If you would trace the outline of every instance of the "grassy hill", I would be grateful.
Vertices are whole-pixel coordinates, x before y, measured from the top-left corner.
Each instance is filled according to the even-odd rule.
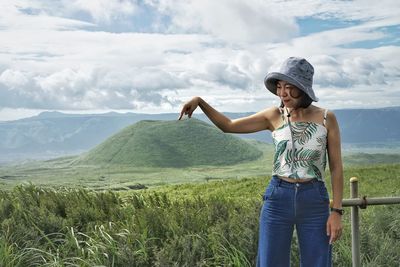
[[[54,186],[81,187],[99,190],[109,189],[114,190],[127,190],[140,184],[150,187],[156,187],[168,184],[195,183],[217,180],[223,180],[238,179],[248,177],[268,177],[271,171],[274,150],[273,145],[254,140],[246,140],[247,143],[257,148],[263,152],[263,156],[253,161],[242,162],[232,165],[218,165],[220,166],[205,165],[191,166],[179,168],[149,167],[142,167],[127,165],[110,164],[90,165],[77,165],[77,157],[67,157],[44,161],[33,161],[18,165],[0,166],[0,187],[10,189],[19,184],[28,182],[36,185],[45,186]],[[343,162],[346,170],[350,170],[355,167],[369,172],[370,168],[377,165],[384,166],[388,164],[395,164],[400,162],[400,158],[398,154],[370,154],[346,153],[343,158]],[[353,172],[348,174],[354,176]],[[329,172],[327,169],[327,174],[329,177]]]
[[[236,164],[240,162],[256,160],[262,156],[262,152],[238,137],[229,134],[225,134],[215,127],[196,119],[176,121],[155,121],[147,120],[139,122],[122,130],[74,161],[74,165],[98,165],[109,164],[126,165],[142,167],[184,167],[202,165],[210,165],[215,166]]]
[[[179,168],[149,167],[141,167],[130,165],[111,164],[89,165],[77,165],[78,157],[67,157],[43,161],[34,161],[23,164],[6,166],[0,167],[0,187],[10,189],[18,184],[27,182],[42,186],[58,186],[81,187],[99,190],[106,189],[129,188],[138,184],[142,184],[148,186],[159,186],[167,184],[186,183],[194,183],[220,179],[225,179],[262,176],[270,173],[271,169],[273,154],[273,146],[256,140],[247,140],[248,144],[255,147],[263,152],[263,156],[253,161],[242,162],[232,165],[221,165],[217,166],[207,165],[191,166]]]

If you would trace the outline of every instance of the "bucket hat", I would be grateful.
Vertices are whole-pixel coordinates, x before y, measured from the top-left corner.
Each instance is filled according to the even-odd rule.
[[[314,70],[313,66],[309,63],[306,59],[298,57],[290,57],[284,61],[280,68],[279,72],[272,72],[267,74],[264,80],[265,87],[274,94],[277,95],[276,81],[280,80],[285,81],[295,86],[301,90],[309,96],[313,101],[317,102],[319,100],[315,95],[314,91],[312,87]]]

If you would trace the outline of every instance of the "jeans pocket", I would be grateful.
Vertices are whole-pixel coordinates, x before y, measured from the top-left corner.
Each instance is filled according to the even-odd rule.
[[[271,198],[271,196],[272,198],[276,188],[276,186],[271,184],[270,183],[268,187],[267,187],[265,192],[262,197],[263,201],[264,201]]]
[[[329,194],[327,189],[325,185],[323,184],[321,184],[317,186],[316,189],[318,191],[318,195],[319,195],[321,201],[328,203],[330,202]]]

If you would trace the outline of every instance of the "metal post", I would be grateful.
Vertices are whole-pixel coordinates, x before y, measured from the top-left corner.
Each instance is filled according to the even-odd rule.
[[[352,242],[352,266],[355,267],[359,267],[361,266],[360,261],[360,243],[359,222],[359,206],[355,205],[351,207],[351,220]],[[354,177],[350,178],[350,197],[354,199],[354,198],[358,198],[358,181],[357,177]]]

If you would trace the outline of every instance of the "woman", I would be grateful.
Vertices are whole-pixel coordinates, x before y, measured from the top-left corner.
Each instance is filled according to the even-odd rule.
[[[342,230],[341,216],[342,216],[343,173],[339,127],[333,112],[312,105],[312,101],[318,102],[312,87],[314,68],[305,58],[290,57],[282,65],[280,71],[267,74],[264,83],[267,89],[280,98],[282,106],[269,108],[247,117],[231,120],[213,108],[198,96],[194,98],[183,106],[179,119],[185,114],[191,117],[194,110],[199,106],[215,125],[224,132],[231,133],[249,133],[265,130],[271,130],[275,148],[272,178],[263,196],[263,204],[260,216],[259,239],[258,249],[257,266],[272,267],[290,266],[290,249],[294,226],[295,225],[299,244],[301,266],[308,267],[322,267],[331,266],[332,257],[331,244],[340,238]],[[331,176],[333,196],[333,205],[329,211],[329,195],[326,189],[324,175],[326,163],[326,154],[328,154],[329,166]]]

